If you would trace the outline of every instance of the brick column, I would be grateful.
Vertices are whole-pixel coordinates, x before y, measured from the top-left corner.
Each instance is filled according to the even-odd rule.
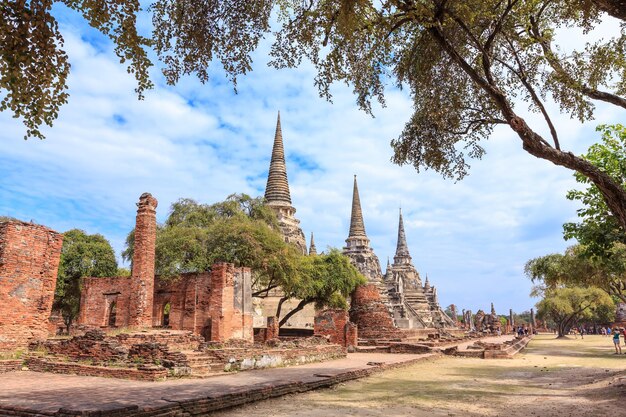
[[[155,269],[156,214],[157,201],[150,193],[145,193],[140,196],[138,206],[136,221],[134,250],[130,289],[130,303],[129,326],[143,328],[152,326],[152,321]]]
[[[229,340],[232,336],[233,327],[232,326],[234,310],[234,268],[233,264],[225,263],[217,263],[212,266],[211,277],[210,315],[211,319],[211,341],[224,341]]]

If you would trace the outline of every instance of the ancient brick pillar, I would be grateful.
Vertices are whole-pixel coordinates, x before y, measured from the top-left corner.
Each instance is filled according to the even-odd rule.
[[[129,327],[152,327],[153,300],[154,292],[155,264],[156,218],[156,208],[158,204],[157,200],[149,193],[145,193],[140,196],[136,218],[134,252],[130,288],[130,306]]]
[[[0,223],[0,351],[9,351],[24,347],[32,340],[45,339],[48,334],[48,321],[54,296],[63,238],[62,235],[43,226],[14,221]]]
[[[211,277],[211,287],[210,308],[211,327],[210,340],[215,341],[225,341],[231,338],[233,330],[234,300],[234,268],[233,264],[225,263],[217,263],[212,266]]]
[[[266,341],[279,338],[279,322],[277,317],[273,316],[269,316],[268,318],[267,316],[267,325],[265,335],[265,341]]]

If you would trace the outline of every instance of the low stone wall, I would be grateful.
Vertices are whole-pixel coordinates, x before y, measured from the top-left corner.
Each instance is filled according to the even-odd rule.
[[[204,351],[218,361],[224,364],[224,371],[238,371],[285,366],[299,365],[307,363],[318,362],[346,357],[347,354],[345,349],[338,345],[320,345],[318,346],[312,346],[296,348],[281,348],[269,349],[261,347],[243,348],[232,348]]]
[[[514,339],[511,343],[507,343],[503,344],[500,348],[496,348],[486,347],[483,358],[488,359],[511,359],[516,354],[526,347],[532,338],[532,336],[526,336],[519,339]]]
[[[154,381],[165,379],[168,374],[168,370],[162,367],[146,366],[140,366],[137,368],[125,368],[98,366],[89,365],[70,362],[58,362],[43,358],[30,357],[25,361],[30,371],[39,372],[46,372],[64,374],[72,374],[84,376],[94,376],[137,380]]]
[[[0,360],[0,373],[4,373],[8,372],[17,371],[21,370],[23,362],[23,360],[19,359],[12,359],[8,360]]]

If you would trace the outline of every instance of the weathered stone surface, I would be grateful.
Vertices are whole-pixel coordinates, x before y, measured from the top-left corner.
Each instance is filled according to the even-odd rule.
[[[0,351],[10,351],[25,347],[32,341],[46,338],[48,334],[48,319],[51,312],[63,239],[62,235],[43,226],[16,221],[0,222]]]

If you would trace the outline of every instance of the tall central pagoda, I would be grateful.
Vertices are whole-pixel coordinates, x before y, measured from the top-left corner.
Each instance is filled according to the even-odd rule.
[[[346,247],[343,248],[343,254],[350,258],[352,263],[366,279],[370,282],[378,285],[382,285],[382,273],[379,260],[370,245],[370,241],[366,234],[363,218],[356,176],[355,174],[354,178],[352,208],[349,235],[346,241]]]
[[[303,254],[307,254],[307,248],[305,236],[300,226],[300,222],[295,216],[296,210],[292,205],[286,167],[280,116],[280,111],[278,115],[275,135],[269,171],[265,193],[266,204],[274,210],[277,216],[280,229],[286,242],[298,247]]]

